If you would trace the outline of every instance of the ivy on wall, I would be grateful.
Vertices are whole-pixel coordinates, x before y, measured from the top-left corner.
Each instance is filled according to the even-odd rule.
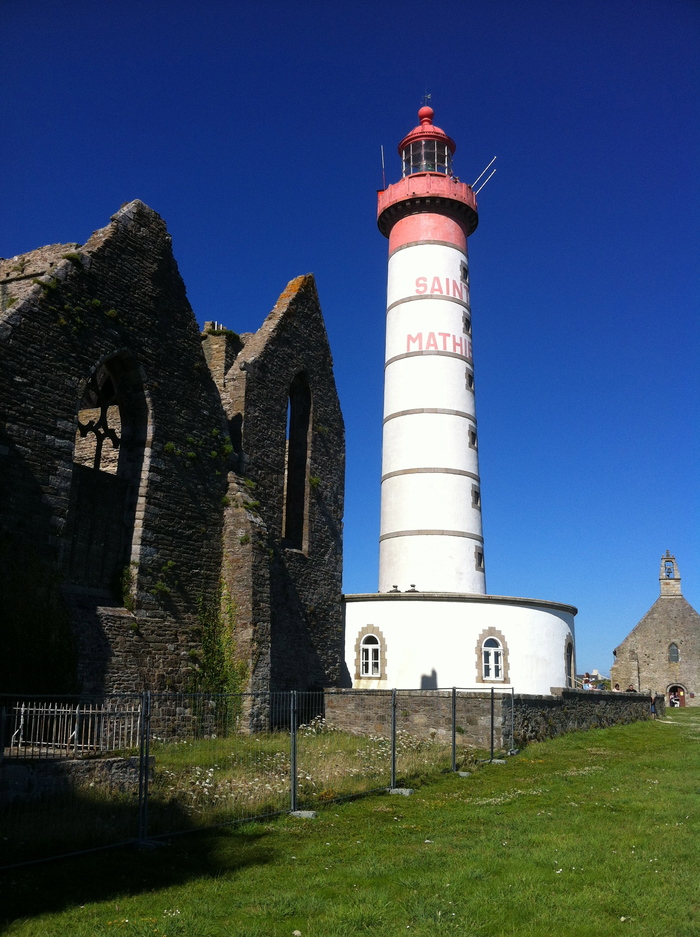
[[[246,663],[236,659],[235,624],[235,603],[226,586],[221,579],[215,593],[210,599],[200,598],[198,617],[200,633],[200,650],[192,653],[194,668],[192,688],[196,692],[223,693],[240,693],[245,690],[248,678],[248,667]]]

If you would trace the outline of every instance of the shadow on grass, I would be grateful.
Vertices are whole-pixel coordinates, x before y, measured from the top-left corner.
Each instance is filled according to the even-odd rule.
[[[136,839],[138,826],[137,802],[126,795],[118,795],[108,801],[78,793],[44,805],[16,805],[0,814],[0,864],[27,862],[52,854],[61,858],[0,870],[0,930],[13,921],[61,911],[73,906],[105,901],[184,884],[198,878],[219,875],[274,861],[276,852],[264,842],[268,832],[259,824],[190,831],[185,834],[151,841],[141,848],[135,842],[114,848],[100,849],[110,844]],[[170,804],[169,819],[184,831],[192,827],[192,818],[184,813],[178,818]],[[101,850],[77,855],[64,854],[97,849]]]

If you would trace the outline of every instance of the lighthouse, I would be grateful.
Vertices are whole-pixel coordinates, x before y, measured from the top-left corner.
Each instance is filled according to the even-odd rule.
[[[548,694],[573,684],[575,671],[574,606],[562,602],[488,594],[486,589],[467,241],[478,225],[475,192],[453,174],[454,141],[433,122],[434,111],[425,105],[418,112],[419,124],[400,141],[401,178],[378,193],[378,228],[389,241],[378,592],[344,595],[346,684],[361,689],[424,689],[457,687]]]
[[[380,593],[391,589],[484,594],[486,590],[481,511],[467,240],[478,224],[476,200],[471,187],[459,181],[451,172],[456,143],[433,122],[433,108],[426,106],[418,110],[419,124],[399,143],[403,177],[378,194],[378,228],[389,239],[379,578]]]

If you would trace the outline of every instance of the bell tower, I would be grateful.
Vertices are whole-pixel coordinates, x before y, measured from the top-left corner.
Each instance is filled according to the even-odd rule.
[[[661,557],[660,578],[660,592],[661,596],[666,596],[670,595],[675,596],[681,595],[681,581],[676,560],[674,556],[667,550],[665,555]]]

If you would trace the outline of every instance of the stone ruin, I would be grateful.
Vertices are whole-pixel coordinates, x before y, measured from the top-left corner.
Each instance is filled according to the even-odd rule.
[[[83,245],[57,244],[0,262],[0,629],[4,652],[0,675],[0,692],[101,694],[153,690],[308,690],[341,685],[343,645],[341,589],[344,476],[344,428],[332,370],[332,360],[313,276],[292,279],[257,333],[238,335],[209,321],[200,332],[176,264],[164,220],[138,200],[127,204]]]

